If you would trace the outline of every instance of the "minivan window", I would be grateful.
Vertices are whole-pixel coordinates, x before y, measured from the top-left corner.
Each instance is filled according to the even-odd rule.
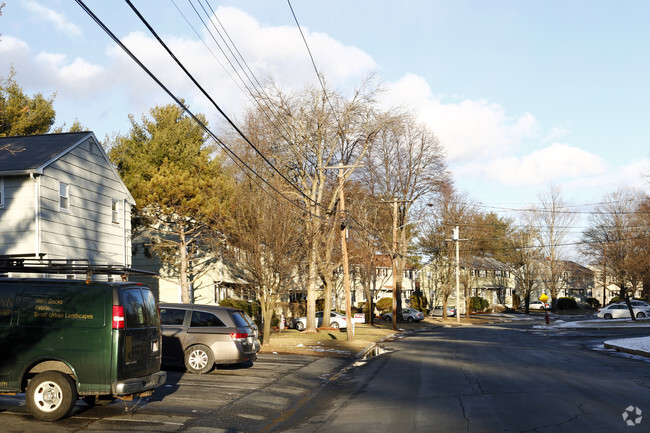
[[[232,317],[237,327],[249,327],[251,326],[247,320],[238,312],[233,312]]]
[[[145,306],[147,311],[149,324],[150,327],[158,327],[160,324],[160,320],[158,312],[158,309],[155,298],[153,294],[150,290],[142,290],[145,302]]]
[[[125,315],[125,328],[141,328],[146,326],[146,322],[144,301],[141,293],[139,289],[128,289],[123,292]]]
[[[184,310],[175,309],[161,308],[161,321],[163,325],[182,325],[183,323],[186,311]]]
[[[225,327],[226,325],[215,315],[211,313],[197,311],[193,311],[191,319],[191,327]]]

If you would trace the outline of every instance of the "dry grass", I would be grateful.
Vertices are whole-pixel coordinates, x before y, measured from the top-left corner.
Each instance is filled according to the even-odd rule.
[[[269,344],[262,347],[261,353],[290,353],[308,355],[343,357],[354,357],[374,343],[384,339],[402,330],[409,330],[422,329],[437,324],[437,320],[428,318],[419,323],[398,323],[398,331],[392,330],[392,322],[387,322],[377,319],[372,326],[367,324],[355,324],[353,340],[347,340],[347,330],[325,329],[321,328],[315,333],[301,332],[293,329],[277,330],[272,331]]]

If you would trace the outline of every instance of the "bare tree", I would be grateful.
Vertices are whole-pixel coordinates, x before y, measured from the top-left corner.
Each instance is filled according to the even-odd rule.
[[[515,279],[515,291],[519,293],[523,299],[525,314],[529,314],[530,300],[531,295],[540,285],[543,272],[542,267],[542,254],[539,247],[536,242],[537,236],[535,232],[531,229],[531,222],[527,220],[528,214],[523,214],[522,229],[516,231],[509,236],[507,243],[509,252],[506,256],[506,260]]]
[[[567,257],[567,244],[568,235],[576,220],[576,214],[569,210],[562,199],[559,187],[551,186],[547,191],[539,195],[539,206],[533,208],[532,226],[542,253],[545,265],[544,284],[551,294],[552,302],[551,308],[554,312],[557,308],[557,297],[566,282],[563,276],[565,270],[564,261]]]
[[[589,219],[589,227],[583,234],[583,245],[582,252],[592,258],[593,262],[604,269],[603,278],[610,281],[619,288],[619,297],[626,300],[630,309],[629,298],[641,285],[648,274],[648,216],[642,211],[648,207],[648,196],[640,191],[630,190],[619,190],[604,197],[602,204],[596,207]]]
[[[414,116],[407,114],[389,115],[384,119],[382,128],[366,159],[366,182],[372,194],[379,197],[392,206],[392,232],[391,241],[386,250],[390,251],[394,278],[393,297],[393,327],[396,328],[396,322],[401,320],[401,295],[403,276],[412,234],[409,217],[413,210],[434,198],[441,188],[449,183],[443,149],[435,135],[424,125],[416,121]]]
[[[374,111],[375,98],[380,86],[372,76],[366,80],[348,97],[325,88],[309,88],[299,93],[287,93],[274,86],[270,86],[264,92],[254,95],[260,103],[254,112],[257,122],[264,123],[268,141],[274,145],[270,148],[273,160],[282,171],[286,173],[297,188],[286,192],[302,203],[307,212],[303,222],[304,234],[309,243],[307,293],[307,311],[306,332],[316,332],[315,314],[319,272],[323,275],[323,270],[318,267],[319,260],[328,260],[323,248],[334,248],[334,244],[325,240],[331,219],[341,220],[336,211],[338,204],[338,190],[351,175],[370,144],[375,131]],[[336,182],[337,172],[330,169],[336,165],[352,166],[344,172],[343,182]]]

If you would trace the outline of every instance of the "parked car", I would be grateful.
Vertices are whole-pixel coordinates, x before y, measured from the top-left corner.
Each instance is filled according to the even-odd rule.
[[[402,313],[403,319],[409,322],[418,322],[424,319],[424,315],[423,313],[412,308],[403,308]],[[386,312],[381,315],[381,319],[388,321],[392,321],[392,312]]]
[[[333,310],[330,314],[330,324],[332,328],[339,329],[347,329],[347,321],[346,316]],[[299,331],[303,331],[306,327],[306,317],[295,318],[291,323],[291,326]],[[322,326],[323,318],[323,311],[317,311],[315,317],[316,315],[316,326],[318,327]]]
[[[431,316],[437,316],[442,317],[443,315],[443,306],[439,305],[434,307],[434,308],[430,313]],[[456,309],[453,307],[449,307],[448,305],[447,310],[447,317],[455,317],[456,315]]]
[[[550,304],[537,300],[533,300],[535,301],[530,301],[529,305],[529,309],[533,309],[540,310],[548,309],[550,308]]]
[[[55,421],[69,415],[79,397],[92,404],[99,398],[126,398],[151,395],[155,388],[165,383],[166,373],[161,370],[161,334],[158,307],[152,290],[144,284],[132,282],[116,282],[45,278],[0,278],[0,394],[25,393],[26,408],[39,420]],[[66,272],[73,273],[85,272],[81,266],[69,270],[64,263],[54,269],[37,266],[35,272],[41,274]],[[27,273],[29,265],[25,264],[18,272]],[[102,272],[95,266],[91,271],[96,274],[113,272]]]
[[[255,360],[260,346],[254,330],[242,310],[226,307],[210,305],[161,303],[160,307],[163,343],[162,360],[164,365],[184,365],[189,372],[199,374],[207,373],[217,364],[233,364]]]
[[[626,304],[617,303],[615,304],[611,304],[605,307],[600,308],[597,313],[597,317],[606,319],[621,318],[631,318],[630,313],[628,308]],[[650,308],[646,307],[642,307],[634,306],[633,309],[633,313],[637,318],[650,317]]]
[[[630,302],[631,306],[635,307],[650,308],[650,303],[644,301],[638,300],[630,300]],[[625,301],[619,301],[615,303],[618,304],[627,305]]]

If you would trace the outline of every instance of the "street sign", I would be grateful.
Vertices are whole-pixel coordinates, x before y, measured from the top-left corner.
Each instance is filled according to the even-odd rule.
[[[546,303],[546,300],[547,302],[549,298],[546,294],[542,294],[539,298],[540,301],[544,303]]]

